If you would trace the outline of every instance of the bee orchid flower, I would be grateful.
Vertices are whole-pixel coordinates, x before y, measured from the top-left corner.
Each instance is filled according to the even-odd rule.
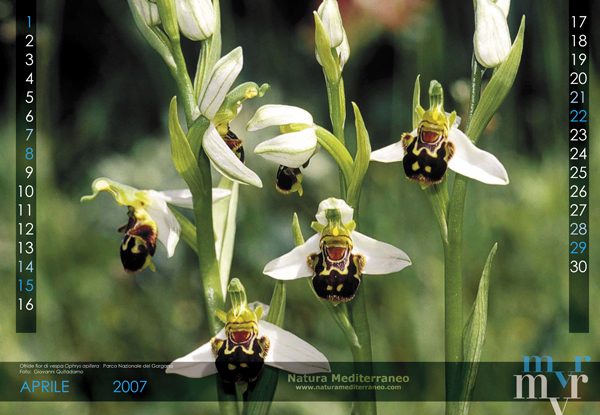
[[[194,119],[202,115],[210,122],[203,136],[202,146],[217,171],[229,179],[244,184],[252,185],[261,188],[262,184],[257,174],[245,166],[242,142],[230,129],[229,124],[241,110],[243,101],[264,94],[269,85],[258,88],[250,86],[241,85],[242,91],[235,89],[228,95],[230,89],[241,71],[243,64],[242,48],[238,47],[220,59],[215,65],[208,79],[200,93],[198,105],[195,110]],[[231,96],[236,96],[235,102],[226,102]],[[238,100],[237,93],[242,93]]]
[[[301,167],[306,167],[311,157],[318,151],[319,147],[312,116],[308,111],[298,107],[283,105],[265,105],[258,109],[254,116],[248,123],[246,129],[251,132],[273,126],[279,126],[281,135],[261,143],[253,151],[268,160],[276,162],[280,165],[277,174],[276,189],[285,194],[297,191],[301,196],[303,191],[301,184],[302,178]]]
[[[448,168],[460,174],[487,184],[498,185],[505,185],[509,183],[508,175],[504,167],[498,159],[493,155],[476,147],[466,135],[458,129],[460,121],[455,112],[448,114],[444,112],[443,103],[443,91],[441,85],[436,81],[432,81],[430,89],[431,104],[429,109],[425,110],[418,105],[416,111],[420,118],[418,128],[410,133],[403,134],[400,141],[371,153],[371,160],[386,163],[402,161],[405,173],[408,179],[419,182],[423,188],[441,182],[445,176]]]
[[[242,384],[254,381],[258,378],[265,364],[298,374],[329,372],[330,366],[325,356],[308,343],[289,332],[275,325],[262,320],[263,309],[260,305],[253,311],[248,305],[245,290],[239,279],[233,278],[228,287],[232,307],[228,312],[218,311],[217,315],[226,326],[212,339],[187,355],[174,360],[166,372],[193,378],[199,378],[218,373],[224,382]]]
[[[409,257],[401,250],[391,245],[373,239],[356,231],[353,219],[353,209],[342,200],[334,198],[329,198],[320,203],[316,216],[317,222],[313,222],[312,227],[317,233],[305,242],[288,253],[271,261],[265,267],[262,273],[280,280],[289,280],[307,277],[312,277],[312,284],[316,294],[323,299],[331,301],[335,304],[352,300],[359,287],[362,274],[381,275],[400,271],[411,264]]]
[[[192,209],[193,205],[192,195],[189,189],[165,191],[141,190],[104,178],[97,178],[92,185],[93,194],[81,198],[81,202],[92,200],[101,192],[105,191],[111,194],[118,205],[128,206],[128,222],[117,230],[124,233],[120,249],[120,256],[125,271],[129,273],[136,273],[147,267],[155,272],[155,267],[151,260],[156,250],[156,241],[159,240],[166,248],[169,259],[173,255],[180,236],[181,228],[179,223],[169,208],[167,204]],[[213,202],[220,200],[230,195],[230,190],[214,188],[213,193]]]

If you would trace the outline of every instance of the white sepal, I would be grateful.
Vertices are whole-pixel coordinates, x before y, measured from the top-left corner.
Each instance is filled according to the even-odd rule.
[[[252,185],[257,187],[262,188],[262,183],[258,175],[244,165],[227,145],[217,131],[212,122],[204,135],[202,145],[206,153],[216,170],[221,174],[231,180],[244,184]]]
[[[496,4],[503,12],[506,18],[508,18],[510,7],[510,0],[495,0]]]
[[[142,18],[145,24],[150,27],[156,26],[162,23],[161,21],[157,5],[147,0],[132,0],[135,6],[136,10]]]
[[[242,69],[243,65],[243,55],[241,47],[238,47],[220,59],[215,65],[211,73],[208,81],[204,86],[201,93],[198,106],[201,113],[205,115],[209,120],[213,119],[219,110],[226,96]]]
[[[327,358],[315,348],[305,341],[293,334],[271,323],[261,320],[259,323],[259,336],[268,336],[271,346],[265,360],[265,364],[285,370],[293,373],[302,374],[328,372],[331,370]]]
[[[344,31],[344,35],[342,43],[335,49],[338,53],[338,57],[339,61],[340,71],[342,71],[344,67],[350,56],[350,47],[348,39],[345,32]]]
[[[177,15],[180,31],[188,38],[192,40],[198,41],[206,39],[212,35],[215,29],[216,19],[213,6],[212,1],[208,0],[176,0],[176,7]]]
[[[193,198],[190,189],[182,189],[180,190],[156,191],[151,190],[152,196],[161,198],[171,205],[177,206],[189,209],[193,209]],[[219,188],[212,188],[212,202],[214,203],[231,195],[231,190]]]
[[[353,253],[362,254],[365,258],[365,266],[362,274],[375,275],[384,275],[400,271],[406,267],[411,265],[412,263],[408,255],[401,250],[387,243],[381,242],[355,231],[351,235],[354,244]]]
[[[508,24],[503,9],[491,0],[477,0],[475,16],[474,52],[477,59],[482,66],[489,68],[493,68],[499,66],[507,57],[512,45]]]
[[[297,247],[288,253],[269,262],[264,268],[263,273],[273,278],[280,280],[290,280],[313,276],[313,271],[307,266],[307,259],[310,254],[320,252],[319,248],[320,234],[317,233],[307,240],[304,244]]]
[[[375,161],[385,163],[398,162],[403,160],[405,153],[404,147],[401,140],[395,143],[387,146],[378,150],[372,152],[370,158],[371,161]]]
[[[309,126],[313,125],[313,118],[309,112],[299,107],[284,105],[266,105],[259,108],[245,128],[249,131],[256,131],[271,126],[276,126],[292,124],[305,124]]]
[[[493,155],[476,147],[463,132],[455,128],[450,131],[449,137],[449,141],[455,144],[455,151],[453,156],[448,163],[449,168],[458,173],[486,184],[499,185],[507,185],[509,181],[508,175],[506,170],[500,161]]]
[[[336,209],[340,212],[342,224],[345,224],[349,222],[353,219],[353,208],[348,205],[344,200],[331,197],[322,201],[319,205],[317,214],[316,215],[316,219],[320,224],[327,225],[328,222],[326,218],[326,210]]]
[[[211,343],[207,342],[187,355],[177,359],[170,364],[173,366],[166,369],[166,373],[173,373],[192,378],[202,378],[217,373],[215,358],[212,351]],[[222,339],[226,339],[224,327],[215,337]]]
[[[298,168],[305,164],[310,159],[317,149],[317,137],[313,128],[309,128],[296,132],[286,133],[261,143],[255,148],[254,153],[282,165],[293,168]]]
[[[149,203],[146,209],[153,221],[157,224],[158,232],[158,240],[166,247],[169,259],[173,255],[181,233],[181,228],[179,223],[168,207],[166,201],[159,197],[153,197],[151,203]]]

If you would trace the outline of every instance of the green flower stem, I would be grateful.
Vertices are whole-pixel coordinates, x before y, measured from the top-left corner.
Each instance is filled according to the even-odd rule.
[[[180,44],[180,37],[171,38],[171,47],[173,52],[173,56],[176,63],[176,70],[172,70],[172,74],[176,82],[182,96],[181,102],[183,103],[184,111],[188,127],[193,123],[193,109],[195,105],[194,100],[194,91],[190,77],[187,70],[186,64]]]
[[[449,195],[448,194],[447,181],[445,178],[442,183],[436,184],[429,186],[425,189],[425,192],[431,205],[439,225],[443,244],[446,245],[448,242],[448,234],[447,215]]]
[[[351,309],[352,320],[359,343],[357,347],[352,348],[353,358],[358,372],[368,376],[373,375],[373,362],[370,331],[368,320],[366,301],[365,285],[363,280],[362,285],[355,295]],[[354,404],[352,414],[360,415],[364,414],[373,415],[377,414],[376,399],[376,394],[375,390],[365,390],[358,393],[360,397]]]
[[[222,323],[216,316],[216,310],[223,310],[224,306],[218,261],[216,256],[212,209],[212,182],[210,166],[210,162],[204,151],[197,153],[198,163],[202,176],[204,190],[202,195],[194,195],[194,212],[196,228],[203,230],[197,233],[197,250],[199,262],[199,270],[202,281],[209,328],[211,336],[215,336],[222,328]],[[171,39],[173,54],[177,67],[173,74],[181,96],[188,128],[193,124],[193,109],[195,105],[194,90],[188,73],[179,38],[175,37]],[[237,404],[237,395],[233,393],[227,393],[221,381],[217,378],[217,390],[221,414],[239,415],[239,408]]]
[[[463,228],[464,210],[468,181],[467,177],[457,174],[455,178],[448,210],[448,239],[444,246],[445,270],[445,350],[446,370],[446,397],[457,400],[460,395],[461,387],[461,363],[463,359],[463,341],[462,337],[463,327],[462,286],[462,264],[461,259]],[[481,90],[482,69],[473,55],[472,62],[471,91],[470,96],[469,114],[467,122],[467,136],[471,119],[479,101]],[[449,402],[446,407],[446,414],[458,414],[458,402]]]
[[[337,82],[331,82],[326,78],[326,82],[330,116],[335,137],[339,140],[341,144],[345,146],[345,141],[344,128],[346,116],[345,93],[343,81],[341,76]],[[345,200],[347,193],[347,184],[349,181],[340,168],[340,174],[339,172],[341,197]],[[337,56],[335,52],[333,56]]]

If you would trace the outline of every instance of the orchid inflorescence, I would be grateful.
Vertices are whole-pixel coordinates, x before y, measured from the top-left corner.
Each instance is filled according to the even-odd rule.
[[[509,183],[507,171],[495,156],[477,147],[476,142],[513,83],[520,60],[524,28],[523,24],[513,45],[506,21],[510,0],[477,0],[473,67],[474,89],[481,88],[482,67],[497,67],[481,99],[486,105],[477,106],[476,96],[466,132],[459,130],[461,120],[456,112],[445,113],[442,85],[433,79],[429,89],[429,109],[420,106],[420,86],[418,77],[413,98],[413,126],[397,142],[372,152],[368,132],[358,106],[353,103],[356,132],[356,153],[353,158],[345,144],[346,103],[342,73],[351,53],[337,0],[324,0],[315,13],[315,56],[323,69],[333,131],[315,124],[312,115],[304,109],[287,105],[263,105],[246,124],[249,132],[278,126],[279,134],[255,146],[254,153],[278,165],[275,185],[280,194],[304,193],[303,172],[319,149],[324,149],[339,165],[341,198],[330,197],[320,202],[312,228],[316,233],[305,242],[296,216],[291,230],[296,247],[266,264],[262,273],[278,280],[267,317],[267,306],[250,307],[242,281],[230,277],[239,183],[262,188],[262,180],[248,165],[243,140],[231,128],[231,122],[238,116],[246,100],[262,97],[270,87],[249,82],[233,87],[244,63],[241,46],[221,57],[220,8],[218,0],[128,0],[136,25],[149,44],[163,57],[177,84],[180,96],[170,102],[169,127],[174,166],[189,188],[169,191],[140,190],[103,177],[92,182],[93,195],[80,198],[85,202],[105,191],[112,195],[118,205],[127,207],[128,222],[118,229],[124,234],[119,251],[125,272],[137,273],[146,268],[156,270],[152,261],[158,239],[166,248],[170,259],[181,236],[198,253],[211,339],[200,347],[173,362],[167,372],[190,377],[203,377],[218,373],[223,382],[239,384],[243,393],[248,383],[259,381],[266,365],[298,373],[313,373],[331,370],[326,357],[309,344],[282,328],[285,301],[284,281],[308,278],[314,294],[328,309],[344,333],[356,362],[373,361],[364,295],[360,289],[364,275],[394,274],[413,264],[404,251],[358,232],[358,208],[362,187],[370,162],[402,162],[405,178],[420,184],[430,199],[439,222],[446,261],[453,260],[444,272],[451,289],[460,281],[460,245],[462,224],[448,206],[454,202],[463,208],[466,177],[488,184],[505,185]],[[463,335],[461,297],[446,295],[446,302],[456,313],[446,316],[447,361],[460,361],[464,336],[474,336],[468,323]],[[180,43],[180,35],[202,43],[195,76],[190,78]],[[377,413],[373,402],[356,403],[356,413]],[[466,394],[473,385],[447,372],[447,385],[467,385]],[[448,169],[453,170],[456,192],[447,195]],[[223,176],[220,186],[213,189],[211,167]],[[183,104],[187,125],[180,126],[177,104]],[[195,224],[175,208],[192,209]],[[475,363],[481,350],[469,350],[468,358]],[[269,379],[263,386],[273,392],[277,381]],[[227,297],[230,302],[229,312],[224,311]],[[490,276],[488,266],[481,281]],[[485,95],[490,87],[496,95]]]

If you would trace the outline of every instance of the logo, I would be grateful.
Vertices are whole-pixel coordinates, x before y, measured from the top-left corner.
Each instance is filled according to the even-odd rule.
[[[569,399],[581,399],[578,395],[578,386],[579,382],[588,383],[588,378],[582,370],[582,361],[588,362],[592,359],[588,356],[575,356],[575,365],[574,370],[565,375],[565,371],[557,371],[553,370],[553,362],[551,356],[523,356],[524,360],[524,371],[525,375],[515,375],[516,381],[516,399],[548,399],[551,403],[555,414],[560,415],[564,414]],[[553,376],[557,377],[563,389],[566,389],[570,380],[570,396],[556,397],[548,397],[548,375],[554,380]],[[524,380],[528,380],[528,398],[523,397],[523,388]],[[546,359],[546,372],[542,371],[542,359]],[[558,401],[565,398],[565,403],[561,409]],[[533,359],[535,366],[535,370],[531,371],[531,363]],[[536,395],[536,388],[541,392],[539,398]],[[535,387],[539,384],[539,388]]]

